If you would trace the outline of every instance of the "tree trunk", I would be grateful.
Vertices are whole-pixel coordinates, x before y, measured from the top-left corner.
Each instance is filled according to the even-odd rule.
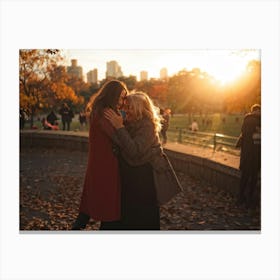
[[[32,129],[34,122],[34,110],[32,107],[30,117],[30,128]]]

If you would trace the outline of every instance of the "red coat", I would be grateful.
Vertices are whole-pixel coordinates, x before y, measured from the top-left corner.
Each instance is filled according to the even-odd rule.
[[[82,197],[80,207],[80,212],[87,214],[92,218],[99,221],[112,221],[120,219],[121,205],[120,177],[117,157],[113,154],[112,143],[110,136],[113,132],[113,128],[107,119],[95,116],[90,124],[89,139],[88,162],[84,183]]]

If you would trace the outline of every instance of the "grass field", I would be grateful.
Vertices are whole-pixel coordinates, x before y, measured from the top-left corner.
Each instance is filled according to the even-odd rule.
[[[211,148],[217,150],[221,149],[224,151],[235,154],[240,152],[235,149],[235,144],[240,133],[244,115],[240,114],[222,114],[216,113],[214,114],[209,114],[205,117],[198,115],[194,115],[193,118],[197,121],[199,130],[198,133],[193,134],[189,129],[191,122],[188,115],[181,114],[171,116],[170,121],[169,128],[167,132],[167,142],[179,142],[183,144],[192,144]],[[81,126],[78,119],[78,115],[76,115],[71,124],[70,131],[88,131],[88,126]],[[41,121],[37,120],[33,123],[38,129],[42,129]],[[26,122],[25,129],[30,129],[30,123]],[[222,134],[222,136],[213,137],[215,133],[218,134]],[[59,120],[59,127],[62,131],[62,124]]]
[[[193,144],[206,147],[218,149],[229,152],[234,154],[238,153],[235,149],[235,145],[238,137],[240,133],[243,119],[244,116],[239,114],[233,115],[227,115],[221,114],[215,113],[217,114],[209,114],[206,119],[199,115],[193,116],[193,120],[194,118],[198,124],[199,131],[197,133],[193,134],[189,129],[191,122],[188,115],[175,115],[170,118],[170,125],[167,134],[168,142],[179,142],[185,144]],[[224,136],[218,136],[214,137],[215,133]]]
[[[239,136],[244,115],[240,114],[224,114],[217,113],[213,114],[209,114],[206,118],[202,116],[196,115],[192,118],[197,121],[200,132],[217,133],[235,137]],[[191,125],[188,115],[175,115],[172,117],[170,117],[170,124],[169,128],[172,130],[178,128],[188,129],[189,125]],[[207,120],[210,121],[207,125]],[[223,121],[223,117],[224,119],[226,121]],[[203,121],[204,118],[204,123]]]
[[[239,136],[244,115],[240,114],[222,114],[217,113],[213,114],[208,114],[207,118],[197,115],[193,116],[193,119],[196,119],[199,128],[199,132],[218,133],[230,136],[237,137]],[[184,129],[188,129],[189,125],[191,125],[188,115],[179,114],[181,115],[174,115],[170,117],[170,123],[169,127],[170,131],[180,128]],[[77,115],[76,115],[71,124],[71,130],[86,130],[85,126],[81,128]],[[34,125],[41,129],[42,126],[40,121],[35,121]],[[26,129],[29,129],[30,124],[27,122],[25,126]],[[59,126],[62,130],[62,124],[59,120]],[[224,117],[225,121],[222,121]]]

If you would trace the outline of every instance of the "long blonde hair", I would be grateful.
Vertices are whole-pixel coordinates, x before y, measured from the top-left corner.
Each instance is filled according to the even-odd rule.
[[[140,120],[145,117],[151,120],[154,125],[155,131],[156,133],[160,132],[161,128],[160,118],[158,113],[159,109],[153,104],[153,102],[147,94],[143,92],[135,92],[128,95],[127,95],[126,99],[130,107],[133,112],[133,116],[135,117],[135,120]]]

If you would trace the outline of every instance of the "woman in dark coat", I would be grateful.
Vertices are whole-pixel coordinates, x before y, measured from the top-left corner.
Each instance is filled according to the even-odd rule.
[[[127,96],[126,101],[127,105],[126,112],[126,122],[124,127],[122,118],[112,110],[105,110],[105,116],[112,124],[116,130],[112,137],[113,141],[117,144],[120,150],[120,168],[122,192],[122,209],[121,228],[125,230],[160,230],[160,217],[158,195],[156,190],[155,171],[153,163],[157,155],[162,156],[162,151],[159,138],[160,125],[160,121],[155,108],[150,98],[145,93],[135,93]],[[177,178],[173,181],[175,184],[176,192],[181,191]],[[164,172],[168,173],[169,169],[165,169]]]
[[[90,116],[89,145],[87,170],[85,176],[82,196],[78,215],[77,219],[73,225],[72,230],[84,229],[90,218],[101,222],[101,229],[117,229],[119,219],[121,214],[120,202],[120,180],[118,162],[111,139],[111,135],[113,132],[113,128],[107,119],[103,115],[104,108],[112,108],[115,112],[120,108],[127,93],[127,88],[122,82],[115,80],[111,80],[104,85],[97,94],[95,100],[92,99],[88,105]]]

